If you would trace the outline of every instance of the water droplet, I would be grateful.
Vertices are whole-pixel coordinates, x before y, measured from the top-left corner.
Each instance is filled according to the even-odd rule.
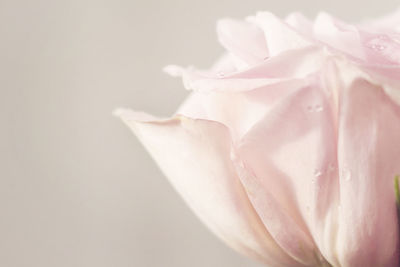
[[[314,170],[314,175],[315,177],[319,177],[322,176],[323,173],[319,170]]]
[[[386,40],[389,38],[385,35],[380,35],[379,34],[378,39],[382,40]]]
[[[385,47],[387,46],[382,45],[378,45],[374,48],[377,50],[381,51],[387,48]]]
[[[391,40],[397,43],[398,44],[400,44],[400,37],[398,36],[394,36],[394,38],[393,36]]]
[[[342,175],[341,175],[344,180],[346,181],[350,181],[351,179],[351,174],[350,170],[346,169],[343,169],[342,171]]]
[[[380,52],[386,49],[386,46],[385,45],[373,43],[373,45],[372,43],[369,47],[374,50]]]
[[[236,156],[233,150],[231,150],[230,153],[230,158],[233,162],[236,158]]]
[[[225,73],[221,71],[220,72],[219,71],[217,75],[219,75],[217,76],[221,78],[225,77]]]
[[[323,107],[320,105],[315,105],[314,110],[316,111],[314,112],[319,112],[323,111]]]
[[[315,105],[311,105],[307,106],[307,111],[311,113],[312,112],[319,112],[323,111],[323,107],[321,105],[317,104]]]

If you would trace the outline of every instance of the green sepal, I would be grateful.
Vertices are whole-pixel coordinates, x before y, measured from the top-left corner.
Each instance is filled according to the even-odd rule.
[[[399,178],[400,177],[398,174],[396,177],[395,175],[394,182],[394,187],[395,191],[396,203],[399,210],[400,207],[400,195]]]

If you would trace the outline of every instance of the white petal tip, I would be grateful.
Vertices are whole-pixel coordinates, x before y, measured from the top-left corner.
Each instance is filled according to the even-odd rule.
[[[183,74],[183,68],[179,66],[173,65],[167,65],[169,66],[165,66],[163,69],[164,72],[173,77],[181,77]]]
[[[170,118],[163,118],[157,117],[141,111],[136,111],[126,108],[118,108],[113,111],[113,115],[119,118],[126,123],[130,124],[133,123],[162,123],[172,119]]]
[[[112,113],[112,115],[118,117],[122,117],[123,115],[128,113],[131,112],[129,109],[125,108],[116,108]]]

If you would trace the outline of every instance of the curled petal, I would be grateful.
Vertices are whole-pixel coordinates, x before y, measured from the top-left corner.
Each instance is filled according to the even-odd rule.
[[[149,116],[127,110],[120,110],[115,113],[130,127],[147,149],[175,188],[201,220],[217,235],[232,247],[239,251],[273,266],[300,266],[279,247],[269,234],[255,212],[238,178],[236,171],[230,158],[231,140],[228,129],[222,124],[208,120],[192,119],[178,115],[172,119],[158,120]]]
[[[207,119],[220,122],[228,127],[231,133],[233,141],[238,140],[243,136],[261,119],[273,108],[274,104],[280,101],[291,93],[304,87],[309,82],[306,80],[299,80],[290,80],[276,84],[249,91],[227,92],[214,91],[205,93],[195,91],[191,93],[181,106],[176,113],[195,118]]]
[[[287,82],[292,83],[294,79],[301,83],[303,78],[319,69],[323,61],[325,55],[321,50],[315,47],[309,47],[301,49],[288,51],[283,53],[278,56],[268,59],[257,65],[247,69],[231,73],[225,73],[209,71],[201,71],[190,68],[186,69],[176,66],[166,66],[165,71],[173,76],[181,76],[183,80],[184,85],[187,89],[205,92],[216,91],[247,91],[263,87],[274,86]]]

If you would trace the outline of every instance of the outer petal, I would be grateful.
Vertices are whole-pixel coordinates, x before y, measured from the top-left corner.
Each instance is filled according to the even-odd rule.
[[[334,264],[334,251],[333,234],[337,231],[335,222],[337,201],[337,187],[336,149],[334,124],[330,106],[324,93],[316,84],[296,91],[289,97],[283,99],[257,124],[246,135],[238,147],[238,153],[248,174],[241,176],[242,181],[246,189],[250,191],[250,199],[267,228],[278,244],[294,257],[305,264],[312,266],[319,266],[323,260],[320,253]]]
[[[400,107],[392,102],[380,87],[373,85],[362,79],[354,81],[348,89],[343,92],[340,117],[338,155],[340,170],[340,203],[338,241],[338,256],[340,260],[341,266],[399,266],[399,235],[393,187],[394,176],[400,172]]]
[[[150,120],[147,114],[145,120],[137,120],[144,116],[125,110],[116,112],[139,138],[159,165],[176,189],[205,224],[215,233],[234,248],[252,257],[263,261],[272,266],[299,266],[296,262],[285,253],[273,240],[266,230],[252,207],[235,171],[232,161],[230,160],[231,140],[228,129],[220,123],[203,120],[195,120],[181,116],[162,121]]]

